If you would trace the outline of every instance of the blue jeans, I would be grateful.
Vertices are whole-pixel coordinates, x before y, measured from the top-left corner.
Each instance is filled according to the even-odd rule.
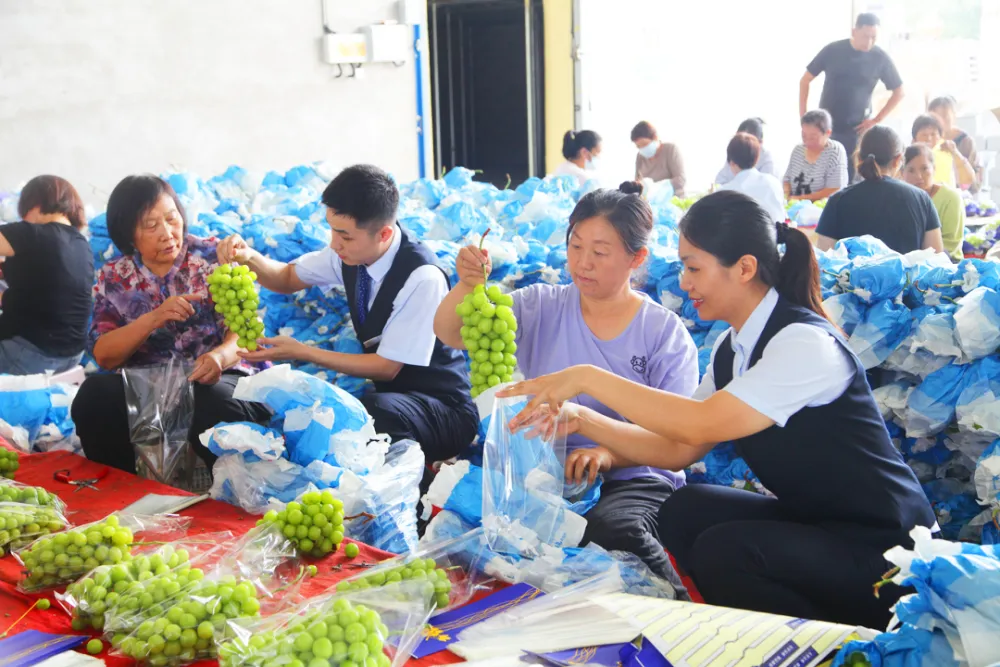
[[[66,357],[50,356],[29,341],[21,337],[14,337],[9,339],[0,340],[0,374],[23,375],[44,373],[48,370],[58,373],[69,370],[78,365],[82,357],[82,353]]]

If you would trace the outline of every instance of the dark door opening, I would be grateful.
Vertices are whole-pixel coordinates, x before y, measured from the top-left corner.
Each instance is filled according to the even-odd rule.
[[[527,8],[524,0],[428,0],[430,32],[436,175],[456,165],[482,171],[476,178],[503,188],[509,179],[515,185],[544,171],[544,112],[543,107],[544,73],[541,0],[532,0]]]

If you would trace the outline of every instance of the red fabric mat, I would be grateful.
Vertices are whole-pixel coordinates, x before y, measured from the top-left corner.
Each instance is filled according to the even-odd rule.
[[[149,493],[191,495],[177,489],[113,469],[97,485],[101,491],[85,489],[76,492],[72,486],[53,480],[54,471],[68,468],[72,479],[86,479],[94,476],[106,467],[67,452],[21,455],[21,465],[15,476],[16,482],[43,487],[58,494],[67,504],[68,518],[75,526],[98,520],[110,513],[125,507]],[[34,610],[11,631],[15,632],[30,629],[63,634],[77,634],[70,628],[70,617],[56,605],[50,591],[44,595],[27,595],[16,590],[20,575],[20,565],[13,556],[0,557],[0,635],[39,597],[48,597],[53,603],[49,610]],[[180,513],[193,518],[189,534],[228,530],[240,536],[254,526],[257,518],[229,504],[211,500],[206,500]],[[303,585],[302,592],[306,596],[319,594],[341,579],[353,573],[355,569],[333,570],[337,566],[348,562],[361,563],[385,560],[393,555],[359,543],[360,555],[351,561],[338,552],[315,562],[320,572]],[[410,661],[414,667],[428,667],[462,661],[449,653],[443,652],[418,661]],[[132,662],[106,653],[101,656],[110,667],[124,667]],[[213,667],[217,661],[202,661],[199,667]]]
[[[43,454],[21,455],[21,465],[15,476],[16,481],[33,486],[41,486],[59,495],[67,504],[68,519],[76,526],[98,520],[131,504],[147,494],[193,495],[183,491],[110,468],[106,477],[97,483],[100,492],[84,488],[76,492],[69,484],[54,481],[53,475],[56,470],[69,469],[72,480],[94,477],[107,467],[66,452],[53,452]],[[39,597],[48,597],[53,603],[49,610],[34,610],[12,630],[16,632],[29,629],[65,634],[77,634],[70,628],[70,617],[56,605],[50,591],[44,595],[27,595],[16,590],[20,575],[20,565],[13,556],[0,557],[0,635]],[[254,526],[257,518],[232,505],[207,499],[180,514],[194,518],[189,531],[190,535],[227,530],[240,536]],[[382,561],[393,555],[359,543],[360,555],[351,562],[340,551],[315,562],[320,572],[303,585],[302,593],[307,596],[319,594],[341,579],[355,572],[354,568],[334,569],[337,565]],[[408,667],[429,667],[464,662],[461,658],[444,651],[418,660],[410,660]],[[106,652],[101,656],[110,667],[124,667],[132,661],[111,655]],[[702,601],[689,578],[682,577],[696,602]],[[197,667],[215,667],[218,661],[201,661]],[[0,446],[7,444],[0,437]]]

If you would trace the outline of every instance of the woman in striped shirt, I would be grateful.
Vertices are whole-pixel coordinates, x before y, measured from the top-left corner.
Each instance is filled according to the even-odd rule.
[[[848,185],[847,156],[843,145],[830,138],[832,127],[832,118],[828,112],[821,109],[806,113],[801,121],[803,143],[793,149],[783,180],[784,191],[787,199],[817,201],[828,197]]]

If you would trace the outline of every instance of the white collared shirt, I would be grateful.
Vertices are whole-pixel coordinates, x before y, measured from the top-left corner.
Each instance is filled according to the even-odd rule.
[[[705,400],[717,391],[713,371],[716,352],[720,344],[729,337],[734,352],[733,379],[723,390],[775,422],[779,427],[784,427],[789,418],[805,407],[817,407],[829,404],[841,396],[853,380],[855,367],[847,351],[827,332],[817,327],[801,323],[791,324],[775,334],[765,347],[761,359],[749,369],[750,357],[778,301],[778,293],[772,288],[756,308],[738,333],[731,329],[717,340],[707,372],[692,398]]]
[[[413,271],[394,299],[391,313],[382,333],[377,352],[381,357],[404,364],[425,367],[429,365],[436,340],[433,328],[433,319],[437,308],[448,292],[446,279],[438,266],[424,265]],[[344,286],[342,261],[332,249],[328,247],[302,256],[293,262],[298,278],[307,284],[324,287]],[[394,226],[393,240],[385,254],[366,268],[372,282],[368,306],[372,306],[383,282],[398,252],[401,242],[399,226]]]
[[[784,222],[787,216],[784,204],[784,195],[781,183],[776,177],[762,173],[755,168],[742,170],[728,182],[720,186],[719,190],[732,190],[740,192],[751,197],[770,214],[772,221],[777,222]]]

